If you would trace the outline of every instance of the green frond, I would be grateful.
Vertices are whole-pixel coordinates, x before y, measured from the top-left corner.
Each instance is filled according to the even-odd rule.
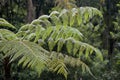
[[[67,13],[68,13],[68,10],[67,9],[63,9],[60,14],[59,17],[62,18],[62,22],[64,27],[67,27],[68,25],[69,17]]]
[[[36,35],[35,33],[31,33],[31,34],[27,36],[27,40],[31,41],[35,39]]]
[[[97,9],[92,7],[80,7],[80,13],[84,16],[83,19],[84,20],[83,23],[88,23],[86,22],[91,21],[89,20],[95,17],[93,16],[98,16],[101,20],[102,18],[103,17],[101,12]]]
[[[58,19],[60,18],[55,15],[51,15],[50,18],[52,21],[53,25],[60,26],[58,25],[62,25],[62,23],[60,19]]]
[[[72,38],[68,38],[67,40],[66,38],[66,48],[68,53],[70,54],[70,53],[74,56],[75,55],[80,57],[84,57],[83,56],[87,59],[91,59],[90,57],[93,53],[94,55],[95,56],[101,60],[102,61],[103,60],[102,53],[96,48],[88,44],[83,42],[77,41],[76,40]]]
[[[67,34],[68,38],[71,37],[72,37],[77,40],[82,40],[83,39],[83,35],[78,29],[70,27],[66,28],[67,30],[66,31],[68,32],[65,32],[69,34]]]
[[[6,29],[0,29],[0,40],[12,40],[17,39],[16,33],[15,35],[13,32],[12,32]]]
[[[5,55],[5,57],[10,56],[10,62],[12,62],[16,60],[20,60],[18,62],[18,64],[22,64],[24,68],[25,67],[29,67],[33,69],[37,69],[36,71],[40,73],[45,67],[45,65],[49,58],[48,57],[46,54],[48,54],[48,52],[36,44],[32,42],[24,41],[20,41],[12,40],[10,41],[1,41],[0,44],[0,52],[3,52]]]
[[[103,61],[103,56],[102,56],[102,53],[99,51],[100,50],[86,43],[83,43],[83,42],[79,42],[79,44],[82,48],[80,48],[80,50],[82,49],[82,50],[86,50],[85,55],[86,57],[90,57],[90,55],[95,54],[96,57],[102,61]],[[81,55],[81,52],[79,52],[79,55]],[[83,51],[82,51],[83,52]],[[82,54],[83,54],[83,53]]]
[[[54,15],[59,15],[59,12],[57,11],[53,11],[50,13],[50,17]]]
[[[54,27],[50,36],[51,38],[55,39],[57,37],[58,33],[56,30],[58,29],[55,28]]]
[[[25,31],[29,29],[30,24],[27,24],[23,26],[18,30],[21,31]]]
[[[71,38],[70,40],[67,40],[66,43],[66,47],[67,51],[69,54],[72,53],[73,46],[74,42]]]
[[[8,28],[16,30],[14,29],[16,29],[15,26],[14,26],[5,20],[6,19],[0,18],[0,29],[1,27],[4,28],[8,29]]]
[[[58,52],[61,51],[62,48],[65,42],[65,40],[61,38],[60,38],[57,43],[58,47],[57,45],[57,50]]]
[[[66,79],[68,74],[68,73],[66,65],[64,64],[64,60],[60,59],[56,59],[58,58],[54,59],[53,59],[49,61],[47,65],[49,68],[51,70],[58,73],[59,74],[65,75],[64,76]]]
[[[55,46],[55,40],[54,42],[53,38],[49,38],[48,41],[49,50],[52,51]]]
[[[74,58],[70,56],[66,55],[61,54],[63,53],[52,52],[50,55],[50,57],[52,61],[49,61],[48,63],[48,67],[49,65],[50,69],[55,71],[56,73],[56,70],[58,74],[59,72],[63,74],[62,72],[65,72],[64,76],[68,74],[67,70],[68,72],[68,70],[65,65],[65,64],[69,66],[76,67],[81,67],[83,73],[86,72],[90,73],[92,75],[93,77],[93,75],[90,70],[90,69],[87,64],[86,64],[78,58]]]
[[[75,8],[71,9],[71,11],[69,13],[70,18],[69,16],[70,20],[70,24],[69,22],[70,26],[73,26],[76,20],[78,12],[78,9],[76,8]]]
[[[44,29],[40,26],[42,25],[37,25],[35,33],[36,36],[34,42],[37,42],[40,38],[41,37],[41,33],[43,33]]]
[[[47,15],[43,15],[38,18],[38,19],[42,20],[43,19],[48,19],[50,17]]]
[[[73,48],[74,46],[73,50],[73,54],[76,55],[76,54],[79,50],[80,47],[78,42],[76,42],[75,44],[74,42]]]
[[[50,27],[46,29],[42,37],[43,40],[47,39],[49,37],[53,30],[53,27]]]

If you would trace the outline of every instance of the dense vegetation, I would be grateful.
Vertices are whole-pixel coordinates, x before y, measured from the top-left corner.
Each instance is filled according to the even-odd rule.
[[[119,36],[120,32],[120,5],[119,0],[61,0],[1,0],[0,3],[0,61],[0,80],[120,80],[120,44],[119,42],[120,38]]]

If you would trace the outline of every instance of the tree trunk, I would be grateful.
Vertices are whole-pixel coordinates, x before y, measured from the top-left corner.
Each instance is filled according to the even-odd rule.
[[[32,22],[33,19],[34,21],[35,17],[35,11],[32,0],[28,0],[27,3],[28,1],[27,6],[27,21],[28,23]]]
[[[11,64],[9,62],[9,57],[6,57],[4,60],[4,80],[12,80],[11,75]]]

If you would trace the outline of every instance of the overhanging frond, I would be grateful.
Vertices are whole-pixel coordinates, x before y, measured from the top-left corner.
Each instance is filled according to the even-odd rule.
[[[48,59],[49,59],[47,55],[45,55],[49,53],[41,47],[36,44],[32,42],[24,41],[19,41],[13,40],[11,41],[1,41],[0,44],[0,52],[3,52],[5,55],[6,58],[7,56],[10,57],[10,62],[12,62],[19,59],[19,60],[18,64],[22,64],[24,68],[25,67],[29,67],[36,70],[36,71],[40,73],[45,67],[45,65]]]
[[[89,73],[93,76],[93,75],[90,69],[87,64],[86,64],[81,60],[79,58],[75,58],[64,54],[55,52],[51,52],[51,54],[49,55],[51,59],[52,60],[48,62],[48,67],[49,65],[50,70],[52,70],[60,74],[62,74],[66,77],[68,73],[68,70],[65,64],[66,64],[73,67],[78,67],[82,68],[82,70],[83,74],[84,72],[88,72]],[[63,74],[64,73],[66,74]]]
[[[12,40],[17,39],[17,38],[16,34],[6,29],[0,29],[0,40]]]
[[[6,19],[0,18],[0,28],[2,28],[9,29],[7,28],[12,29],[16,30],[14,29],[16,29],[15,26],[14,26],[5,20]]]

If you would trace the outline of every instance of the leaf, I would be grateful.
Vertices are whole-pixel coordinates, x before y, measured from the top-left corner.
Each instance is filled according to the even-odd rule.
[[[44,19],[48,19],[50,17],[47,15],[43,15],[38,18],[40,20]]]
[[[74,43],[73,53],[75,56],[78,51],[80,46],[79,47],[79,43],[75,42],[77,43]]]
[[[89,20],[89,13],[87,9],[84,14],[84,22],[90,21]]]
[[[55,40],[54,42],[53,38],[49,38],[48,41],[49,50],[52,51],[55,45]]]
[[[53,11],[50,13],[50,17],[54,15],[58,15],[60,13],[57,11]]]
[[[12,40],[17,39],[16,33],[15,35],[13,32],[12,32],[6,29],[0,29],[0,40]]]
[[[6,19],[0,18],[0,29],[2,27],[8,29],[8,28],[16,30],[15,26],[14,26],[5,20]]]
[[[50,27],[46,29],[42,37],[43,41],[44,40],[49,36],[50,36],[50,35],[53,30],[53,29],[54,28]]]
[[[44,29],[42,29],[41,25],[37,25],[39,26],[36,26],[35,36],[36,35],[34,42],[37,42],[41,36],[43,30],[44,32]]]
[[[82,13],[81,15],[80,10],[78,10],[77,17],[77,21],[79,26],[80,26],[83,20],[82,21],[83,17],[82,19]]]
[[[73,25],[75,21],[75,16],[71,16],[70,19],[70,26],[74,26]]]
[[[57,37],[58,33],[56,29],[57,28],[54,28],[52,33],[51,33],[50,37],[54,39]]]
[[[31,33],[31,34],[27,36],[27,40],[31,41],[35,39],[36,36],[35,33]]]
[[[53,23],[57,26],[62,24],[59,18],[59,17],[53,15],[53,16],[50,17]]]
[[[23,26],[18,30],[20,31],[24,31],[28,30],[28,29],[30,25],[31,24],[27,24]]]
[[[61,38],[58,40],[58,43],[57,46],[58,44],[57,49],[58,52],[61,51],[62,48],[65,42],[65,40]]]
[[[38,69],[38,68],[40,69],[35,71],[40,72],[42,71],[40,70],[43,70],[45,68],[46,61],[49,59],[47,55],[44,54],[48,54],[48,52],[36,44],[32,42],[24,41],[19,41],[14,40],[10,41],[1,41],[0,44],[0,52],[4,52],[5,56],[11,56],[11,62],[12,62],[19,59],[19,64],[21,64],[22,62],[23,66],[27,66],[28,68],[28,64],[30,68]],[[41,64],[43,65],[38,65]],[[43,66],[45,67],[41,67],[42,66]]]
[[[56,59],[52,59],[54,60],[48,62],[48,66],[51,68],[49,69],[55,72],[57,72],[57,74],[63,74],[66,79],[67,79],[67,76],[68,74],[66,65],[64,64],[64,60],[55,58]]]
[[[68,24],[68,15],[67,14],[68,10],[64,9],[63,9],[60,14],[60,15],[58,16],[62,18],[63,26],[65,26],[65,28]]]
[[[73,44],[74,42],[70,37],[66,42],[66,48],[69,54],[71,54],[73,48]]]
[[[31,22],[31,24],[36,25],[40,24],[41,21],[38,19],[34,20]]]

